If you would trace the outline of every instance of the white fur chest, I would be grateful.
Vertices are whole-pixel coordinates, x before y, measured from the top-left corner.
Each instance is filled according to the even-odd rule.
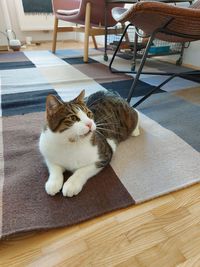
[[[81,139],[77,142],[69,142],[67,138],[64,143],[65,138],[61,133],[57,134],[53,133],[48,130],[41,133],[39,145],[40,150],[45,159],[53,163],[61,166],[70,171],[74,171],[79,168],[95,162],[99,160],[98,151],[98,147],[91,144],[90,139],[90,134],[86,137]]]

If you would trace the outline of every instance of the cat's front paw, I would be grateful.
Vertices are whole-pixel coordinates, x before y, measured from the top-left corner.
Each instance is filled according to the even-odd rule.
[[[52,196],[53,196],[61,190],[63,182],[58,180],[54,181],[50,180],[48,180],[45,185],[45,189],[47,193],[48,194]]]
[[[73,179],[71,180],[72,179],[67,179],[69,180],[65,182],[62,190],[63,196],[71,197],[78,194],[82,189],[83,185],[78,181],[74,181]]]

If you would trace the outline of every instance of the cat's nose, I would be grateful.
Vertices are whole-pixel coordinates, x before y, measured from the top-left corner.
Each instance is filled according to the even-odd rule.
[[[86,126],[89,127],[90,130],[92,126],[92,122],[88,122],[87,121]]]

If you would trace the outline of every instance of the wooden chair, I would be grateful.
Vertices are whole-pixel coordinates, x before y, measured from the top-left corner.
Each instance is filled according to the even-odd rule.
[[[96,35],[105,35],[105,25],[104,21],[105,17],[105,0],[52,0],[52,4],[55,17],[53,40],[52,52],[55,53],[56,49],[57,33],[60,32],[72,32],[70,31],[79,32],[85,32],[84,41],[84,59],[83,57],[84,62],[88,62],[89,37],[90,36],[92,37],[95,48],[97,49],[97,44],[95,38]],[[117,6],[122,8],[125,4],[109,4],[107,12],[108,12],[107,25],[110,27],[115,26],[116,22],[111,15],[111,9]],[[61,20],[68,22],[71,22],[82,26],[66,27],[58,27],[58,21]],[[116,33],[116,29],[110,29],[108,34]]]
[[[140,74],[161,75],[171,76],[167,79],[137,102],[134,106],[135,108],[153,93],[175,77],[179,76],[183,78],[185,74],[189,74],[188,72],[176,73],[157,73],[147,72],[149,73],[142,72],[150,48],[155,38],[158,39],[169,42],[178,43],[192,42],[193,41],[200,40],[200,0],[197,0],[194,4],[187,8],[158,2],[138,2],[129,9],[115,8],[112,10],[112,14],[116,21],[121,23],[130,22],[127,26],[123,34],[112,58],[109,67],[112,72],[118,72],[112,69],[112,64],[117,52],[129,26],[135,26],[135,32],[137,37],[148,37],[149,39],[138,69],[135,73],[136,75],[129,91],[127,101],[130,102],[140,76]],[[200,71],[193,71],[192,75],[200,75]],[[146,36],[140,35],[140,30],[144,31]],[[137,47],[137,40],[136,42],[135,41]]]

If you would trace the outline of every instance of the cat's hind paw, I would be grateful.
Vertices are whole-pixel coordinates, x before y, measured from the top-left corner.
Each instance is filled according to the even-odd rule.
[[[62,186],[62,182],[58,181],[54,181],[48,180],[45,185],[45,189],[47,193],[48,194],[52,196],[53,196],[59,192],[61,190]]]
[[[63,195],[64,196],[71,197],[78,194],[82,189],[83,186],[82,185],[80,182],[74,181],[69,179],[69,180],[64,183],[62,191]]]
[[[135,136],[135,137],[140,135],[140,131],[138,125],[134,130],[131,135],[134,136]]]

